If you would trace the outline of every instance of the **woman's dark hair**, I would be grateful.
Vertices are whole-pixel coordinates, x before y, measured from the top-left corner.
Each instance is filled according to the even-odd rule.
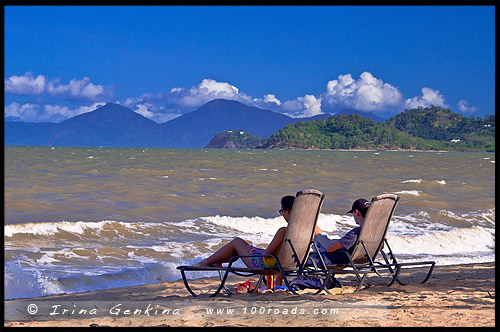
[[[295,197],[293,196],[284,196],[281,200],[281,207],[284,209],[291,210],[294,202]]]

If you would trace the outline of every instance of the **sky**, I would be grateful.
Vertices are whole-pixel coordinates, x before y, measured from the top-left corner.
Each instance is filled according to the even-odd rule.
[[[118,103],[158,123],[162,123],[194,110],[215,98],[229,99],[299,118],[325,113],[334,114],[345,109],[369,112],[387,118],[411,108],[439,106],[467,116],[482,116],[495,113],[495,6],[4,6],[4,121],[47,122],[60,122],[77,115],[94,110],[108,102]]]

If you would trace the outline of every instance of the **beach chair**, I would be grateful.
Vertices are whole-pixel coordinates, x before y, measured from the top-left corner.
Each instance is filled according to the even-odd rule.
[[[429,265],[429,269],[425,277],[420,283],[425,283],[430,277],[435,265],[435,261],[430,261],[399,263],[386,238],[386,234],[388,229],[390,220],[398,203],[399,199],[398,195],[388,194],[384,194],[372,198],[369,209],[368,209],[357,241],[355,244],[351,254],[345,251],[349,262],[348,264],[334,264],[326,265],[315,244],[312,245],[320,262],[319,267],[315,273],[310,276],[318,278],[318,270],[325,272],[326,277],[322,278],[324,281],[317,293],[323,290],[328,291],[325,287],[330,277],[335,274],[355,274],[358,281],[358,285],[355,291],[358,291],[362,286],[369,287],[365,282],[368,275],[374,273],[381,277],[384,272],[392,278],[388,285],[391,286],[395,281],[402,285],[406,285],[398,278],[403,267],[413,267]],[[384,261],[377,261],[377,257],[380,252]]]
[[[281,249],[277,257],[274,255],[262,255],[276,258],[276,265],[272,268],[258,268],[238,267],[232,266],[238,259],[249,256],[234,256],[228,261],[227,266],[217,267],[183,266],[176,267],[181,273],[185,287],[193,296],[197,296],[189,285],[186,276],[186,271],[218,271],[221,282],[216,291],[209,296],[216,296],[223,288],[227,293],[232,294],[224,285],[230,273],[241,276],[260,275],[256,290],[262,281],[264,276],[272,277],[278,274],[281,274],[286,285],[293,293],[297,294],[290,286],[288,278],[301,275],[304,271],[304,265],[308,257],[314,237],[316,224],[324,198],[324,194],[319,191],[312,189],[306,189],[296,193],[296,197],[294,201]]]

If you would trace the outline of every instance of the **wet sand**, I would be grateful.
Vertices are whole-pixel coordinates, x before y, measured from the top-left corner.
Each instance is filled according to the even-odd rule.
[[[425,276],[425,268],[407,269],[400,278],[409,284],[405,286],[397,284],[387,287],[388,278],[375,276],[368,279],[370,286],[355,293],[355,275],[337,275],[344,287],[331,289],[331,294],[314,295],[308,290],[301,291],[299,296],[287,291],[278,291],[274,293],[248,293],[229,296],[224,294],[212,298],[205,294],[193,298],[185,289],[182,281],[170,282],[71,294],[5,301],[5,327],[87,327],[91,326],[130,327],[155,326],[174,327],[213,327],[222,326],[247,327],[399,327],[495,327],[495,263],[483,263],[457,266],[436,266],[431,278],[424,284],[417,283]],[[216,287],[218,281],[214,278],[193,279],[193,287],[207,291]],[[232,276],[228,281],[228,287],[234,291],[239,283],[256,278]]]

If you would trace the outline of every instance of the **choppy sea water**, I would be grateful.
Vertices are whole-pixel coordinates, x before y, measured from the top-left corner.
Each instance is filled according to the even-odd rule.
[[[4,192],[5,200],[4,253],[5,299],[21,298],[178,280],[180,275],[175,266],[196,263],[237,235],[264,248],[279,227],[286,224],[279,214],[280,198],[303,189],[312,188],[322,191],[326,197],[318,223],[334,239],[355,226],[352,216],[345,214],[354,199],[361,197],[370,198],[381,193],[395,193],[401,197],[388,232],[389,244],[402,261],[433,259],[440,265],[495,261],[495,153],[360,151],[296,151],[260,150],[116,148],[92,147],[20,147],[6,146],[4,157]]]

